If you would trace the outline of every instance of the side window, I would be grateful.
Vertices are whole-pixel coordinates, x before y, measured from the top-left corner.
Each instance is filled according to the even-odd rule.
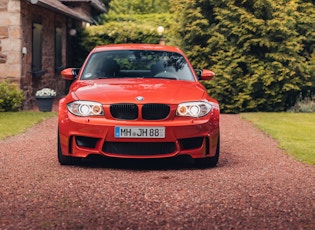
[[[60,27],[56,27],[55,30],[55,71],[59,73],[62,69],[63,71],[62,60],[62,29]]]
[[[42,35],[43,27],[41,24],[37,23],[33,23],[33,29],[32,34],[33,32],[32,43],[32,72],[36,74],[42,70]]]

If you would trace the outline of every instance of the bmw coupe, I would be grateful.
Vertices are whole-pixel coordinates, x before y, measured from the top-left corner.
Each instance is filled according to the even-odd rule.
[[[61,165],[75,164],[78,160],[95,154],[115,158],[135,158],[139,159],[158,158],[167,158],[185,155],[190,156],[198,166],[203,167],[215,166],[218,162],[220,151],[219,117],[220,111],[218,102],[210,96],[199,80],[210,80],[215,76],[214,72],[204,69],[194,69],[185,55],[180,49],[176,47],[148,44],[116,44],[96,47],[91,51],[80,69],[70,68],[63,70],[61,74],[64,79],[73,81],[67,95],[59,101],[58,120],[58,160]]]

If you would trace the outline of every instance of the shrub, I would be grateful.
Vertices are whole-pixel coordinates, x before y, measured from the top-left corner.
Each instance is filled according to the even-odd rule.
[[[13,111],[17,111],[21,106],[24,99],[24,95],[22,90],[18,89],[18,87],[14,84],[8,81],[9,80],[3,80],[5,81],[0,81],[0,112]]]
[[[315,97],[311,97],[311,98],[308,97],[303,99],[301,96],[297,101],[294,106],[289,109],[290,112],[315,112]]]

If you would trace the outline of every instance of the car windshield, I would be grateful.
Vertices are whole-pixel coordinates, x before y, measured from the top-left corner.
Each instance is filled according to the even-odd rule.
[[[113,51],[109,51],[97,52],[91,55],[82,73],[81,80],[85,80],[109,78],[157,78],[177,80],[195,81],[192,73],[184,57],[179,53],[163,51],[139,50],[117,50]]]

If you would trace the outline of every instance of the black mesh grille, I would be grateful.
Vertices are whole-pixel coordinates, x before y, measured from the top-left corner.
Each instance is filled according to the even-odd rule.
[[[162,104],[144,104],[142,108],[142,118],[146,120],[161,120],[167,118],[170,112],[170,108],[168,105]],[[110,106],[110,111],[112,116],[117,119],[130,120],[134,120],[138,118],[138,106],[135,104],[114,104]]]
[[[119,119],[132,120],[137,119],[138,115],[138,108],[136,104],[114,104],[110,106],[110,110],[111,114],[114,118]]]
[[[168,116],[170,111],[170,107],[168,105],[162,104],[144,104],[142,110],[142,115],[143,119],[148,120],[157,120],[164,119]]]
[[[197,137],[193,138],[189,138],[181,139],[179,140],[181,144],[183,150],[187,150],[191,149],[200,148],[202,145],[203,141],[203,137]]]
[[[171,142],[160,142],[162,143],[152,142],[149,143],[145,142],[138,143],[128,142],[106,142],[103,147],[103,151],[105,152],[117,154],[136,155],[151,155],[166,154],[174,152],[176,148],[175,143]]]
[[[76,136],[76,144],[81,147],[94,148],[95,148],[96,144],[99,139],[95,138],[86,137],[80,136]]]

